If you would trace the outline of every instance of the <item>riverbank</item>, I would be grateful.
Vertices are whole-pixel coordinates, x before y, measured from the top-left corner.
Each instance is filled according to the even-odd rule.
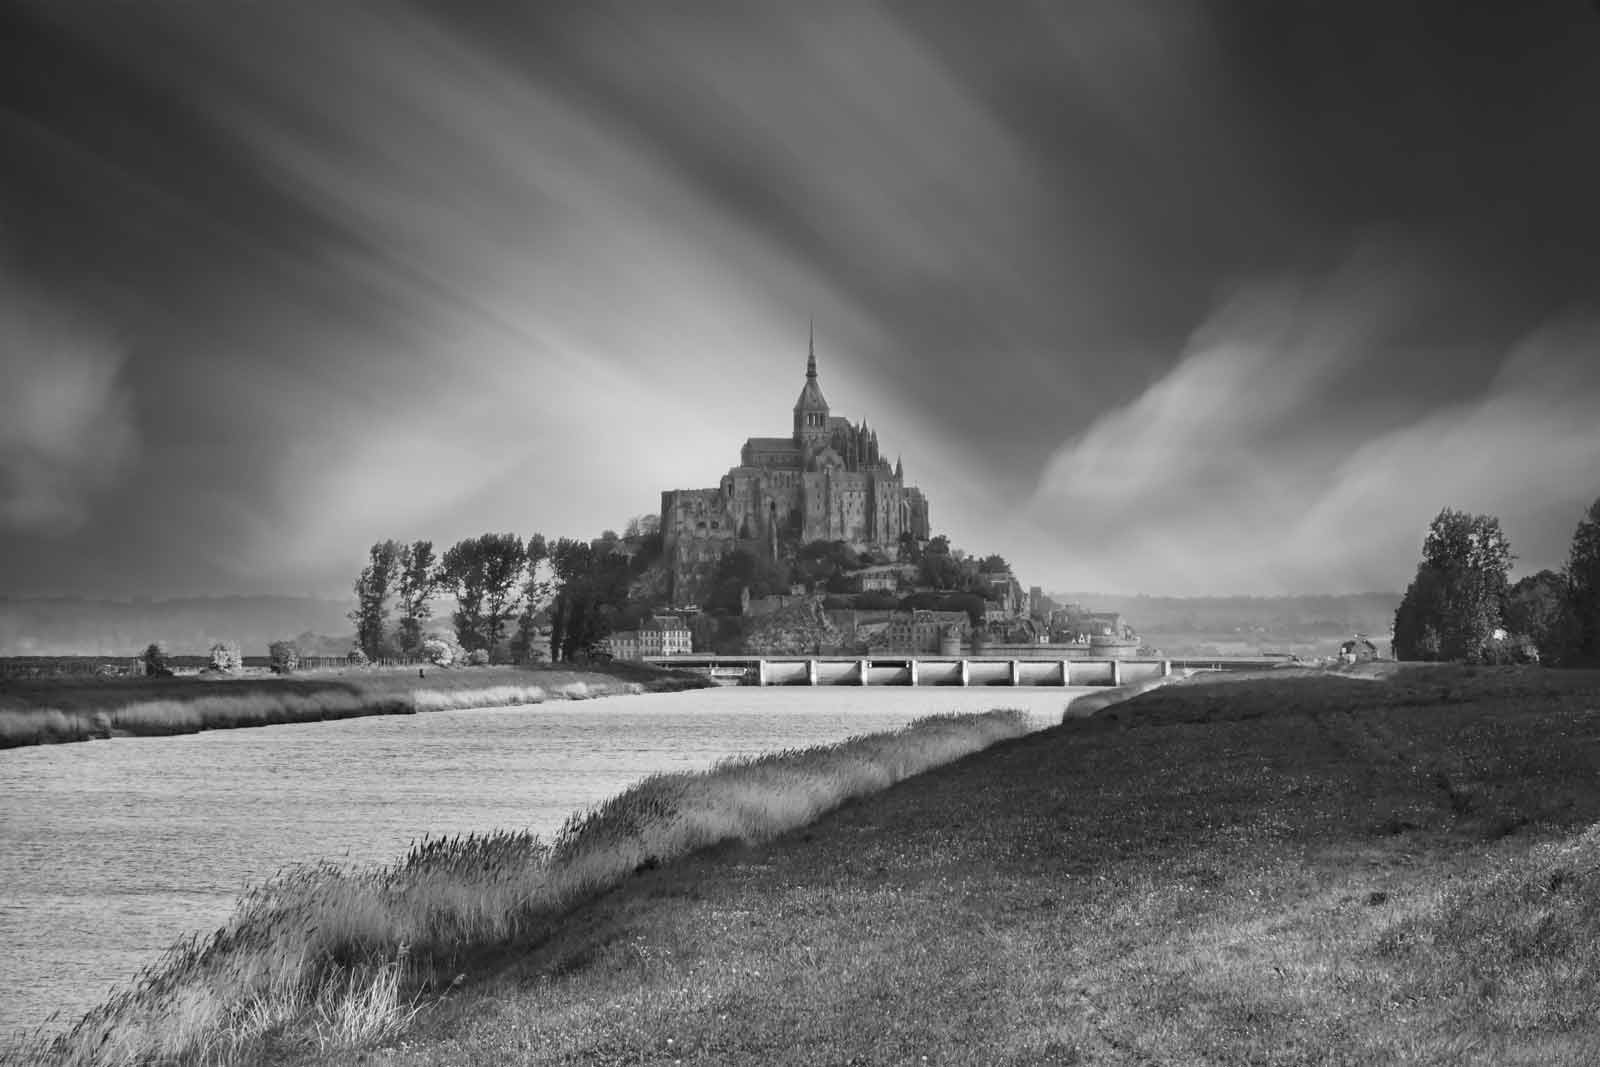
[[[701,676],[623,663],[576,668],[567,666],[420,668],[348,668],[278,676],[260,672],[157,678],[57,678],[0,680],[0,748],[134,736],[165,736],[212,730],[479,707],[496,707],[647,692],[668,692],[707,687],[713,683]]]
[[[1371,680],[1327,675],[1184,681],[913,778],[763,846],[727,845],[639,874],[545,930],[460,961],[460,985],[425,996],[408,1030],[365,1054],[362,1062],[393,1067],[519,1063],[1244,1063],[1588,1064],[1600,1040],[1600,957],[1600,748],[1600,673],[1434,667]],[[333,1066],[352,1055],[333,1049],[280,1048],[273,1062]]]
[[[651,869],[727,838],[758,842],[815,819],[821,812],[1038,725],[1039,718],[1021,711],[939,717],[834,744],[723,761],[706,772],[657,774],[572,819],[549,840],[507,832],[421,841],[404,858],[383,867],[320,865],[291,869],[247,894],[231,919],[212,936],[179,942],[144,974],[58,1039],[46,1036],[0,1056],[0,1063],[259,1062],[283,1045],[345,1047],[380,1038],[408,1022],[419,991],[425,1001],[452,987],[462,962],[548,932],[575,903],[606,891],[638,871]],[[707,700],[713,694],[687,693],[662,700]]]

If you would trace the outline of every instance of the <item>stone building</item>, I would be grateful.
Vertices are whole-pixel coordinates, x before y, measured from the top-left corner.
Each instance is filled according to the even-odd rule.
[[[929,502],[919,489],[906,485],[901,462],[887,462],[874,429],[833,414],[820,388],[813,342],[808,354],[806,378],[793,410],[792,433],[782,437],[750,437],[742,447],[739,464],[728,471],[715,488],[664,490],[660,512],[663,547],[672,572],[671,598],[676,604],[695,600],[720,558],[738,547],[764,558],[775,559],[789,546],[818,540],[843,541],[855,550],[896,551],[903,533],[923,541],[929,537]]]
[[[904,564],[889,564],[865,567],[848,575],[854,592],[882,592],[895,593],[904,585],[910,585],[915,579],[917,569],[914,565]]]
[[[919,609],[908,612],[895,612],[890,618],[886,629],[887,651],[939,654],[947,651],[952,642],[958,647],[961,642],[970,638],[972,631],[970,620],[965,612]]]
[[[614,632],[605,639],[602,648],[618,659],[631,659],[689,654],[692,650],[692,636],[690,630],[680,617],[671,616],[647,619],[638,630]]]
[[[692,632],[682,619],[676,616],[651,618],[642,625],[639,632],[641,654],[645,656],[664,656],[688,654],[692,651]]]

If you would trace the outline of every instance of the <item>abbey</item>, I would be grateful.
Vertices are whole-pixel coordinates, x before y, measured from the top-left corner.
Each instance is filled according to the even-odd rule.
[[[883,458],[875,430],[832,414],[819,385],[813,339],[809,348],[805,382],[793,409],[793,433],[783,437],[751,437],[743,445],[739,464],[728,471],[716,488],[663,491],[660,516],[664,551],[672,569],[672,599],[679,604],[695,599],[719,558],[739,547],[772,559],[794,545],[818,540],[843,541],[856,551],[879,550],[895,554],[904,533],[920,541],[929,538],[928,502],[920,490],[906,485],[899,459],[892,466]]]

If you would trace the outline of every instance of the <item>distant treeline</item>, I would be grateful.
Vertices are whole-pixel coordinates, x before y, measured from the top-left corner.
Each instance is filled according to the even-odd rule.
[[[1185,597],[1109,594],[1090,592],[1057,592],[1049,595],[1060,603],[1079,603],[1094,610],[1118,612],[1129,618],[1142,633],[1165,632],[1213,633],[1258,627],[1277,632],[1292,631],[1347,636],[1353,631],[1386,633],[1402,597],[1398,591],[1340,595],[1228,596]]]
[[[0,656],[51,657],[90,654],[108,659],[137,656],[152,641],[196,655],[203,655],[216,641],[237,641],[245,649],[265,651],[270,642],[286,635],[307,632],[349,635],[351,601],[308,597],[260,596],[228,596],[220,597],[122,601],[106,599],[60,598],[0,598]],[[349,649],[350,637],[344,636],[337,651],[343,653]]]
[[[141,672],[143,664],[141,657],[93,656],[18,656],[0,658],[0,678],[74,678],[136,674]],[[211,666],[211,656],[166,656],[167,667],[177,670],[202,670]],[[298,663],[300,669],[313,669],[327,667],[342,667],[348,664],[347,656],[300,656]],[[243,667],[265,669],[270,667],[270,656],[243,656]]]

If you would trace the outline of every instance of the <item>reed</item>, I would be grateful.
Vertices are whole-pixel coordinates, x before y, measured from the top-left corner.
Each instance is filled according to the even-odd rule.
[[[723,761],[705,772],[655,775],[590,810],[573,815],[549,843],[522,831],[421,840],[390,866],[350,869],[327,863],[291,868],[246,893],[226,925],[209,936],[183,939],[132,982],[59,1036],[34,1035],[0,1063],[69,1065],[228,1064],[256,1055],[269,1046],[348,1048],[391,1037],[406,1027],[466,953],[550,931],[569,908],[648,867],[730,839],[754,843],[782,834],[851,799],[1028,731],[1027,715],[1019,710],[924,718],[892,733],[856,737],[837,744]]]
[[[222,678],[9,680],[0,683],[0,748],[125,736],[165,736],[217,729],[311,722],[366,716],[493,707],[704,687],[711,683],[695,676],[636,668],[614,668],[608,673],[554,669],[481,668],[456,671],[435,670],[424,678],[411,671],[351,671],[290,678],[259,677]]]

